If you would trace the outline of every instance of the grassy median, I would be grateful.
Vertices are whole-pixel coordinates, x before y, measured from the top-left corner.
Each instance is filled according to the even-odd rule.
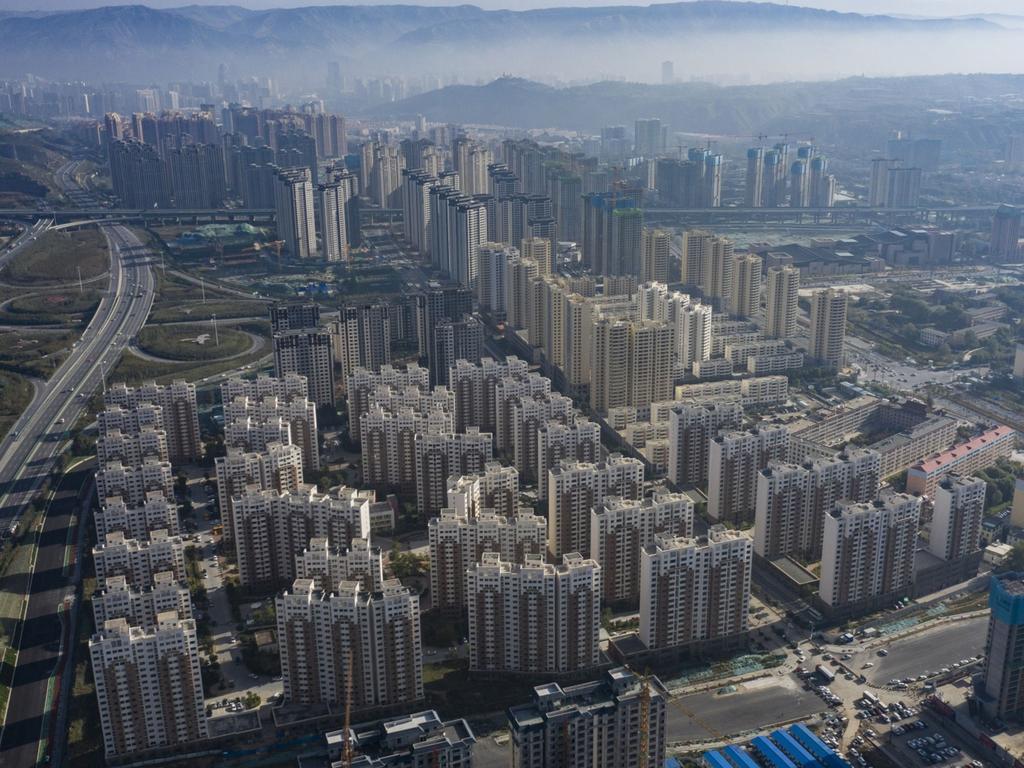
[[[106,239],[98,229],[89,228],[72,232],[50,231],[38,236],[37,240],[18,254],[0,275],[0,279],[11,284],[29,286],[77,283],[80,269],[83,281],[98,277],[109,270],[109,253]]]
[[[245,334],[223,325],[219,326],[215,336],[213,323],[195,323],[197,324],[145,326],[138,335],[137,345],[142,352],[168,360],[187,362],[200,362],[217,360],[240,355],[252,347],[252,340]]]

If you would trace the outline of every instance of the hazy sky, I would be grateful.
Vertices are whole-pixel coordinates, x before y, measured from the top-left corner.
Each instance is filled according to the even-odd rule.
[[[884,13],[904,15],[933,15],[952,16],[976,13],[997,13],[1024,14],[1024,4],[1019,0],[806,0],[802,2],[789,2],[778,0],[779,3],[867,13]],[[314,5],[363,4],[379,4],[362,0],[349,0],[341,2],[337,0],[0,0],[0,9],[25,10],[67,10],[119,4],[143,4],[155,7],[172,7],[189,4],[220,5],[239,5],[252,8],[292,7]],[[650,5],[652,0],[608,0],[600,2],[589,2],[585,0],[389,0],[393,3],[406,3],[424,5],[437,5],[472,4],[489,9],[500,8],[520,9],[575,5]]]

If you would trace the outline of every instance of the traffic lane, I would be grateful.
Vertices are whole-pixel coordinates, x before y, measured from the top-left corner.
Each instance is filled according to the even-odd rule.
[[[851,668],[857,670],[870,661],[875,667],[864,673],[872,683],[884,684],[892,679],[918,676],[929,671],[934,673],[961,660],[984,652],[987,633],[988,619],[986,615],[954,622],[948,623],[901,640],[896,640],[885,646],[890,654],[885,657],[878,656],[876,651],[867,651],[857,654]]]
[[[787,682],[745,689],[741,685],[734,693],[720,694],[709,692],[691,695],[669,703],[667,710],[666,725],[667,740],[671,743],[713,740],[751,730],[763,729],[771,724],[808,717],[829,709],[824,701],[813,693],[802,688],[790,677]],[[685,713],[684,709],[696,714],[704,724],[699,723]]]

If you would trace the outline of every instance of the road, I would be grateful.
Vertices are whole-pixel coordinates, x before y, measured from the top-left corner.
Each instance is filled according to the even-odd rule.
[[[50,227],[52,223],[49,219],[41,218],[29,227],[6,247],[0,254],[0,269],[6,266],[15,256],[26,248],[34,241],[38,235],[43,233]]]
[[[54,466],[67,429],[77,421],[92,395],[100,388],[128,342],[144,325],[154,298],[155,280],[149,254],[128,227],[110,224],[100,228],[107,239],[111,255],[110,284],[80,342],[48,382],[38,387],[35,397],[0,446],[0,524],[18,519]],[[35,568],[18,583],[4,584],[4,588],[30,594],[26,617],[15,643],[21,655],[15,674],[7,724],[0,740],[0,762],[7,768],[35,765],[37,742],[50,714],[43,712],[48,679],[59,658],[53,643],[59,639],[60,625],[56,615],[60,589],[71,591],[69,584],[55,585],[53,578],[62,571],[55,558],[63,558],[63,546],[50,550],[41,548]],[[70,518],[66,515],[46,519],[44,539],[64,543]]]

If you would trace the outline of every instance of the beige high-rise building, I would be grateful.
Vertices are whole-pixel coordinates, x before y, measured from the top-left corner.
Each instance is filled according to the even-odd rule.
[[[761,257],[755,253],[744,253],[733,255],[732,286],[727,304],[731,315],[742,318],[751,318],[757,316],[760,312],[760,297],[762,262]]]
[[[768,268],[764,334],[770,338],[785,339],[791,338],[796,334],[798,306],[799,269],[788,265],[774,266]]]
[[[875,498],[881,479],[881,457],[876,451],[854,449],[834,457],[809,460],[800,465],[771,461],[757,475],[754,538],[754,547],[758,555],[770,559],[790,555],[805,562],[814,562],[820,558],[825,517],[838,501],[845,499],[857,502],[867,502]]]
[[[551,275],[554,271],[554,257],[551,240],[539,237],[529,237],[522,240],[520,246],[520,253],[523,258],[537,262],[540,275]]]
[[[285,250],[294,259],[315,259],[318,255],[314,210],[315,204],[311,174],[309,168],[291,168],[280,170],[275,178],[275,194],[277,230],[278,239],[283,241]]]
[[[577,293],[565,295],[563,306],[563,324],[565,337],[563,373],[569,386],[577,392],[589,385],[593,351],[593,306],[590,300]]]
[[[198,420],[198,410],[195,384],[176,379],[171,384],[159,385],[152,382],[135,387],[129,387],[123,383],[117,383],[108,388],[104,396],[104,405],[109,408],[113,406],[137,412],[147,406],[158,406],[162,413],[158,428],[164,428],[167,438],[169,460],[172,464],[195,463],[202,457],[202,443]]]
[[[467,575],[481,560],[485,552],[497,553],[505,561],[512,563],[523,563],[525,557],[532,555],[544,557],[547,521],[527,508],[521,508],[508,517],[487,509],[471,514],[463,510],[447,508],[428,522],[432,608],[447,611],[461,611],[467,607]]]
[[[337,545],[326,537],[314,537],[310,539],[308,547],[295,557],[295,579],[313,579],[316,588],[329,592],[343,581],[358,581],[365,591],[372,593],[382,591],[384,581],[383,556],[381,548],[372,545],[371,540],[369,536],[352,538],[347,545]]]
[[[532,305],[531,294],[533,283],[540,273],[539,265],[533,259],[525,259],[521,258],[509,260],[506,289],[506,323],[514,329],[526,329],[529,324],[530,309]]]
[[[824,603],[835,608],[861,603],[868,603],[877,598],[903,595],[911,585],[921,503],[920,497],[894,493],[870,502],[839,502],[825,516],[819,594]]]
[[[644,229],[643,252],[639,279],[641,283],[655,282],[666,283],[670,282],[671,246],[671,232],[659,229]]]
[[[145,427],[135,432],[124,433],[117,429],[105,430],[98,438],[96,442],[97,459],[100,467],[117,462],[126,466],[140,466],[147,458],[163,462],[169,461],[166,430]]]
[[[502,560],[497,552],[485,552],[478,563],[467,572],[466,593],[469,623],[470,668],[475,671],[545,673],[566,673],[580,671],[597,665],[600,657],[598,645],[600,628],[601,570],[598,564],[575,553],[565,555],[559,565],[546,564],[540,555],[528,555],[522,564]]]
[[[749,430],[722,432],[710,439],[707,498],[707,513],[710,518],[734,528],[742,528],[755,520],[758,474],[771,461],[786,461],[790,436],[787,426],[764,424]]]
[[[116,462],[107,463],[95,475],[97,497],[107,502],[116,497],[129,506],[135,507],[144,504],[149,493],[156,491],[168,498],[173,498],[173,477],[171,463],[153,458],[145,458],[140,465],[129,466]]]
[[[539,498],[546,498],[548,490],[548,472],[563,461],[596,462],[601,458],[600,428],[598,424],[577,416],[569,423],[551,420],[536,429],[537,446],[536,451],[537,461],[536,474]]]
[[[261,452],[271,443],[295,444],[302,452],[304,470],[316,472],[319,468],[319,437],[316,413],[316,405],[303,394],[286,395],[283,399],[275,394],[259,397],[251,397],[243,395],[222,399],[224,419],[224,442],[226,447],[251,452]]]
[[[373,405],[380,402],[385,392],[389,399],[394,391],[404,392],[412,387],[424,395],[430,392],[430,371],[426,368],[421,368],[417,363],[409,363],[403,368],[396,368],[388,364],[382,365],[379,372],[364,367],[355,369],[349,374],[346,386],[351,438],[357,443],[361,441],[360,426],[360,418],[369,411]]]
[[[590,396],[591,406],[600,413],[607,413],[610,409],[630,405],[634,406],[669,399],[672,393],[673,371],[674,329],[671,324],[652,321],[639,321],[600,319],[594,323],[592,369]]]
[[[449,388],[453,395],[455,416],[454,432],[465,432],[468,427],[478,427],[485,432],[495,432],[496,407],[495,386],[498,382],[506,379],[519,380],[527,379],[529,364],[513,355],[499,361],[489,358],[482,359],[479,364],[460,359],[449,369]]]
[[[303,375],[307,380],[309,388],[309,397],[319,406],[335,404],[334,379],[334,343],[331,331],[325,327],[310,327],[277,332],[273,334],[274,373],[278,378],[293,374]]]
[[[733,242],[726,238],[714,236],[711,240],[709,246],[704,249],[703,282],[701,286],[705,299],[716,299],[719,307],[724,307],[728,306],[734,290],[734,275],[736,268],[736,262]]]
[[[709,446],[712,439],[722,429],[739,429],[743,412],[739,402],[714,402],[701,406],[680,404],[672,408],[669,414],[668,440],[669,444],[668,478],[678,486],[689,485],[703,486],[707,483]]]
[[[984,516],[986,489],[986,482],[980,478],[951,474],[943,478],[936,487],[928,550],[934,555],[948,561],[954,561],[977,552],[980,547],[981,522]]]
[[[847,294],[833,289],[817,290],[811,295],[810,328],[810,342],[809,355],[831,368],[840,369],[844,363],[844,348],[846,328],[847,304]]]
[[[481,513],[486,509],[506,517],[514,515],[519,507],[519,474],[515,467],[504,466],[497,461],[488,461],[480,473],[465,475],[449,475],[447,482],[447,507],[463,512],[472,517]]]
[[[574,462],[563,462],[549,471],[548,488],[548,551],[552,557],[558,558],[567,553],[578,552],[589,557],[591,538],[591,510],[612,495],[633,500],[641,498],[645,468],[639,460],[611,453],[605,461],[596,463]]]
[[[707,535],[695,538],[665,535],[657,535],[653,544],[646,546],[641,552],[640,599],[640,638],[649,649],[654,649],[720,641],[738,636],[747,631],[753,554],[752,541],[746,534],[716,525],[711,527]]]
[[[370,506],[375,500],[374,491],[357,491],[341,486],[326,494],[318,493],[315,486],[305,485],[292,492],[250,488],[232,498],[237,564],[241,586],[254,590],[276,589],[295,579],[296,558],[303,553],[312,537],[343,542],[370,535]]]
[[[185,581],[184,543],[181,537],[162,530],[151,531],[149,538],[144,540],[126,539],[121,532],[110,532],[103,541],[92,549],[98,583],[113,576],[123,576],[130,587],[141,590],[152,588],[156,573],[171,572],[177,581]]]
[[[284,698],[287,703],[310,706],[325,705],[345,707],[347,700],[355,710],[398,705],[405,706],[423,698],[422,655],[418,596],[395,580],[387,580],[380,591],[370,593],[357,581],[343,581],[330,592],[317,589],[313,579],[297,579],[291,589],[277,597],[277,639],[280,651]]]
[[[222,518],[225,543],[233,543],[235,535],[232,499],[252,486],[262,489],[271,489],[281,492],[295,492],[303,482],[302,455],[301,449],[297,445],[277,443],[267,445],[262,452],[247,452],[237,449],[228,449],[226,456],[215,458],[215,475],[217,482],[218,505]]]
[[[100,508],[94,512],[94,521],[98,541],[103,541],[110,532],[118,531],[127,539],[148,539],[152,531],[165,530],[171,535],[179,535],[180,527],[177,505],[173,502],[161,491],[150,491],[145,494],[144,502],[139,505],[129,505],[120,496],[100,500]]]
[[[715,236],[710,232],[699,230],[685,230],[682,236],[681,263],[681,282],[686,285],[695,286],[702,286],[706,284],[705,269],[714,244]]]
[[[481,311],[488,313],[492,318],[499,321],[505,319],[507,314],[508,282],[508,263],[517,257],[517,251],[503,244],[491,243],[482,243],[477,250],[478,266],[478,289],[477,296]]]
[[[642,549],[654,543],[657,534],[688,537],[693,535],[694,508],[692,500],[683,494],[661,493],[639,500],[610,497],[600,504],[593,507],[591,514],[591,555],[602,568],[603,599],[606,604],[638,600],[640,593],[640,563]]]
[[[481,433],[477,427],[469,427],[466,433],[420,433],[415,436],[415,455],[414,464],[417,506],[420,514],[433,514],[447,506],[448,479],[450,475],[459,475],[483,473],[486,465],[493,457],[493,436],[489,433]]]
[[[88,642],[105,754],[109,758],[123,757],[137,752],[186,744],[207,738],[209,734],[205,711],[198,642],[194,620],[180,618],[175,611],[158,614],[156,624],[148,627],[130,626],[126,618],[116,618],[106,622]]]
[[[158,616],[170,612],[182,620],[193,618],[191,598],[187,586],[177,580],[173,572],[166,571],[155,574],[151,588],[143,589],[132,586],[125,575],[110,576],[98,583],[98,588],[91,598],[95,626],[102,628],[108,620],[125,619],[129,626],[151,627],[157,624]]]
[[[451,412],[433,406],[425,410],[408,407],[398,407],[395,411],[375,404],[360,420],[360,432],[362,444],[363,482],[373,485],[380,484],[398,486],[411,491],[416,487],[416,435],[421,434],[440,434],[452,432],[454,422]]]

